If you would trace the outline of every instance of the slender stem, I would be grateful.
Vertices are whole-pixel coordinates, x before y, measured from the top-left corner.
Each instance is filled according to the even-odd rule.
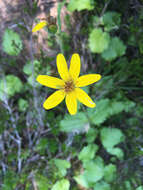
[[[61,53],[65,54],[64,53],[64,50],[62,37],[61,22],[61,12],[62,8],[66,2],[66,0],[65,0],[62,2],[58,3],[57,12],[58,13],[57,17],[57,21],[58,29],[57,36],[56,36],[60,47]]]

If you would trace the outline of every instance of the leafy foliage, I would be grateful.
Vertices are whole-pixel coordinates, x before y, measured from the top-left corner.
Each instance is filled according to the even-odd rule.
[[[88,126],[88,119],[84,113],[80,113],[80,112],[78,113],[74,116],[67,115],[62,121],[61,119],[60,126],[61,131],[68,132],[78,132],[86,130],[86,129]]]
[[[17,76],[11,75],[10,74],[8,75],[4,78],[1,80],[0,87],[0,99],[3,100],[4,100],[6,96],[10,97],[14,95],[16,95],[14,94],[20,92],[23,86],[21,81]]]
[[[11,171],[7,171],[7,172],[4,179],[4,184],[2,186],[2,190],[10,190],[11,188],[15,188],[18,180],[18,178],[15,174],[15,173]]]
[[[135,104],[133,102],[129,101],[122,101],[124,102],[114,100],[110,100],[106,98],[102,100],[102,99],[97,102],[96,111],[94,110],[96,109],[89,109],[88,112],[90,120],[93,124],[98,125],[102,124],[106,119],[113,115],[118,114],[123,111],[128,111],[126,112],[130,111],[131,108],[135,106]]]
[[[100,178],[101,180],[104,174],[103,169],[103,165],[100,163],[102,162],[98,163],[98,160],[93,160],[95,161],[90,160],[92,161],[85,162],[84,166],[85,170],[84,174],[83,174],[87,181],[90,183],[93,182],[91,183],[95,182],[94,183],[100,180]]]
[[[27,100],[26,100],[22,98],[20,98],[18,102],[18,104],[19,110],[23,112],[26,111],[27,107],[28,109],[28,104]]]
[[[123,153],[122,150],[118,148],[114,148],[114,146],[115,146],[121,142],[124,141],[124,136],[120,130],[115,128],[105,128],[105,127],[101,129],[101,140],[103,145],[109,153],[115,155],[120,159],[124,158],[123,157]]]
[[[102,20],[103,18],[103,23],[105,31],[110,31],[114,29],[118,29],[120,25],[121,21],[121,15],[119,13],[115,12],[111,11],[113,12],[108,12],[104,14]]]
[[[110,165],[105,166],[104,171],[104,178],[107,183],[113,182],[116,178],[116,174],[117,170],[116,166],[112,164],[108,164]]]
[[[55,159],[54,162],[56,166],[59,170],[62,176],[64,177],[66,174],[66,169],[70,168],[71,166],[69,162],[68,161],[59,159]]]
[[[31,33],[32,29],[32,23],[37,22],[37,15],[40,9],[38,1],[33,1],[17,6],[13,0],[15,7],[12,4],[7,6],[7,17],[12,8],[17,11],[22,7],[21,16],[13,16],[12,20],[2,20],[2,42],[0,46],[0,151],[0,189],[5,190],[37,190],[78,190],[82,189],[103,190],[143,190],[142,172],[143,138],[142,139],[143,129],[142,125],[143,105],[142,81],[143,71],[142,63],[143,51],[143,36],[142,32],[143,10],[141,1],[124,1],[74,0],[58,2],[48,7],[50,13],[47,17],[48,24],[43,33],[40,29],[37,33]],[[81,72],[88,74],[91,73],[98,73],[102,75],[101,80],[94,85],[84,88],[96,103],[96,108],[87,108],[78,103],[78,113],[74,117],[68,114],[63,103],[54,109],[47,110],[43,109],[42,103],[53,91],[53,89],[41,88],[36,81],[37,75],[42,74],[57,77],[56,60],[56,55],[62,51],[68,63],[73,52],[79,53],[81,58]],[[42,6],[44,11],[48,8],[43,0]],[[52,9],[57,12],[57,16],[52,14]],[[19,11],[15,12],[19,15]]]
[[[28,75],[32,75],[33,69],[36,73],[36,71],[39,71],[40,67],[40,62],[38,60],[34,60],[33,63],[33,64],[29,61],[25,64],[23,68],[23,72]]]
[[[110,61],[114,60],[116,58],[121,56],[125,54],[126,47],[125,46],[121,40],[117,37],[113,38],[112,38],[109,44],[108,49],[105,50],[102,54],[102,56],[105,60]]]
[[[49,189],[49,185],[50,186],[47,182],[47,178],[41,175],[37,175],[36,178],[37,187],[40,189],[45,190]]]
[[[95,53],[100,53],[107,49],[109,45],[110,37],[108,33],[107,32],[103,32],[100,28],[96,29],[93,29],[90,34],[89,37],[89,46],[92,52]]]
[[[143,186],[140,186],[135,189],[137,190],[143,190]]]
[[[86,161],[90,160],[94,158],[96,151],[97,153],[98,147],[98,146],[94,144],[89,144],[89,145],[83,148],[79,154],[78,157],[79,160]]]
[[[57,181],[53,187],[52,186],[52,190],[61,190],[61,189],[65,190],[69,190],[70,185],[68,180],[64,179],[63,180]]]
[[[95,187],[94,185],[94,190],[111,190],[110,184],[107,183],[103,181],[101,182],[96,183]]]
[[[85,9],[90,10],[91,10],[95,7],[91,4],[91,0],[70,0],[69,4],[68,5],[68,10],[72,12],[76,10],[80,11]]]
[[[98,130],[96,129],[90,128],[86,134],[86,141],[89,143],[93,143],[95,140],[98,134]]]
[[[3,49],[7,54],[12,55],[18,55],[22,49],[22,42],[20,37],[19,34],[18,34],[12,30],[8,29],[6,29],[4,34],[3,37],[3,41],[2,43]]]

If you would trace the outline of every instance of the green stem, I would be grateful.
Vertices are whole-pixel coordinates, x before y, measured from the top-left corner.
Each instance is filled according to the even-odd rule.
[[[61,17],[60,19],[61,14],[61,10],[64,5],[66,2],[66,0],[65,0],[62,2],[58,3],[57,12],[58,13],[57,18],[57,22],[58,28],[57,37],[60,48],[62,53],[64,54],[63,42],[61,34],[62,34],[61,25]]]

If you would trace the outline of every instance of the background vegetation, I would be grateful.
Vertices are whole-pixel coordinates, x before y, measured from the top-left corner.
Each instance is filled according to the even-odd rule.
[[[143,112],[143,18],[143,0],[122,0],[118,1],[114,0],[75,0],[55,2],[57,14],[56,23],[53,18],[49,16],[48,25],[43,29],[48,33],[42,45],[48,48],[46,50],[39,46],[37,52],[35,49],[40,31],[32,35],[33,22],[40,22],[36,19],[36,15],[39,9],[38,5],[38,1],[34,1],[25,1],[25,6],[23,9],[23,16],[20,22],[13,20],[15,27],[7,27],[1,35],[0,70],[0,164],[1,168],[0,173],[0,190],[7,190],[105,190],[143,190],[143,122],[142,118]],[[87,73],[98,73],[102,75],[102,79],[97,83],[83,90],[88,92],[97,105],[94,109],[89,109],[79,104],[78,109],[78,113],[74,116],[70,116],[65,108],[64,102],[54,109],[47,111],[43,109],[42,104],[46,98],[54,91],[39,85],[35,80],[38,74],[48,74],[53,76],[57,76],[56,59],[56,55],[61,52],[64,54],[67,60],[70,60],[72,54],[76,52],[80,54],[82,65],[82,74]],[[61,18],[61,13],[64,8],[67,12]],[[45,0],[44,6],[49,6],[49,2]]]

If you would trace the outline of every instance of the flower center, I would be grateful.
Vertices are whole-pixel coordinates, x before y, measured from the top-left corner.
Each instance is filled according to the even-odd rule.
[[[75,86],[73,82],[74,81],[69,81],[65,82],[65,84],[64,89],[66,93],[70,92],[74,90]]]

